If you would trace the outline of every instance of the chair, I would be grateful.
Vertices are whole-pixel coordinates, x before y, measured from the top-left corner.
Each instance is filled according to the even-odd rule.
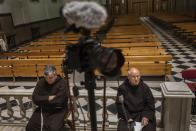
[[[196,80],[195,82],[196,78],[196,69],[186,69],[182,71],[182,77],[184,80],[184,81],[195,95],[196,97]],[[192,111],[191,111],[193,115],[196,115],[196,99],[194,98],[192,102]]]

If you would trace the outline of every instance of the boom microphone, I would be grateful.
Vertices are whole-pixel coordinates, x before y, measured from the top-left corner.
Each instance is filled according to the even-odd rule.
[[[101,27],[104,23],[107,17],[107,14],[105,8],[95,2],[84,2],[72,1],[74,2],[67,3],[62,9],[62,14],[70,25],[74,24],[77,28],[84,27],[82,28],[90,29],[97,28]]]

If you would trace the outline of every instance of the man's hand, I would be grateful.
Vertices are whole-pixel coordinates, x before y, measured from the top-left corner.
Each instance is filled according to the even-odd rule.
[[[143,126],[149,125],[148,124],[148,119],[145,117],[143,117],[141,122]]]
[[[54,96],[49,96],[48,101],[49,101],[53,100],[56,96],[57,95],[52,95]]]

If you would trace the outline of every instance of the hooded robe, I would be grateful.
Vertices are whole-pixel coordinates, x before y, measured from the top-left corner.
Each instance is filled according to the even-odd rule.
[[[155,107],[155,105],[154,98],[150,89],[141,79],[138,85],[139,86],[133,86],[130,84],[128,79],[126,79],[118,89],[118,91],[116,101],[116,105],[118,113],[118,117],[119,121],[118,126],[118,131],[129,131],[128,127],[127,122],[127,120],[131,119],[135,120],[133,121],[141,122],[142,118],[145,117],[149,120],[147,126],[143,127],[142,131],[155,131],[156,129]],[[123,95],[123,102],[119,100],[119,96],[120,96]],[[123,109],[123,103],[124,105],[124,112]]]
[[[26,127],[26,131],[41,131],[41,118],[43,121],[43,126],[42,131],[59,131],[63,128],[64,124],[64,118],[66,117],[68,104],[68,99],[66,89],[66,83],[64,79],[59,76],[57,76],[57,78],[53,84],[48,84],[45,78],[41,79],[37,84],[33,93],[32,98],[33,102],[38,106],[31,117]],[[56,95],[56,97],[54,99],[50,101],[48,100],[49,96],[53,96],[51,95]],[[41,113],[42,111],[42,115],[41,117]]]

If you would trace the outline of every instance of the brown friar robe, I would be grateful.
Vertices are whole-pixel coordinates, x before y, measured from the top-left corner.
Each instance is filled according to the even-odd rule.
[[[133,119],[134,121],[141,122],[142,117],[144,117],[148,118],[149,122],[149,123],[147,126],[143,127],[142,131],[155,131],[156,129],[155,107],[155,103],[154,98],[150,89],[141,79],[138,85],[139,86],[131,86],[128,79],[126,79],[118,89],[116,101],[116,105],[118,113],[118,117],[119,121],[118,126],[118,131],[130,131],[128,128],[126,119]],[[118,96],[122,96],[123,94],[123,100],[122,98]],[[124,111],[123,109],[124,107]]]
[[[59,76],[58,75],[56,81],[52,84],[51,85],[46,82],[45,78],[41,79],[37,84],[33,93],[32,98],[34,103],[38,106],[34,112],[28,123],[26,127],[26,131],[41,131],[41,119],[43,118],[43,126],[42,131],[60,131],[63,127],[64,123],[64,119],[67,113],[67,108],[68,98],[66,94],[66,83],[64,79]],[[56,95],[56,96],[53,100],[49,102],[48,100],[49,96],[53,96],[51,95]],[[43,117],[41,117],[41,113],[42,111],[42,115]]]

